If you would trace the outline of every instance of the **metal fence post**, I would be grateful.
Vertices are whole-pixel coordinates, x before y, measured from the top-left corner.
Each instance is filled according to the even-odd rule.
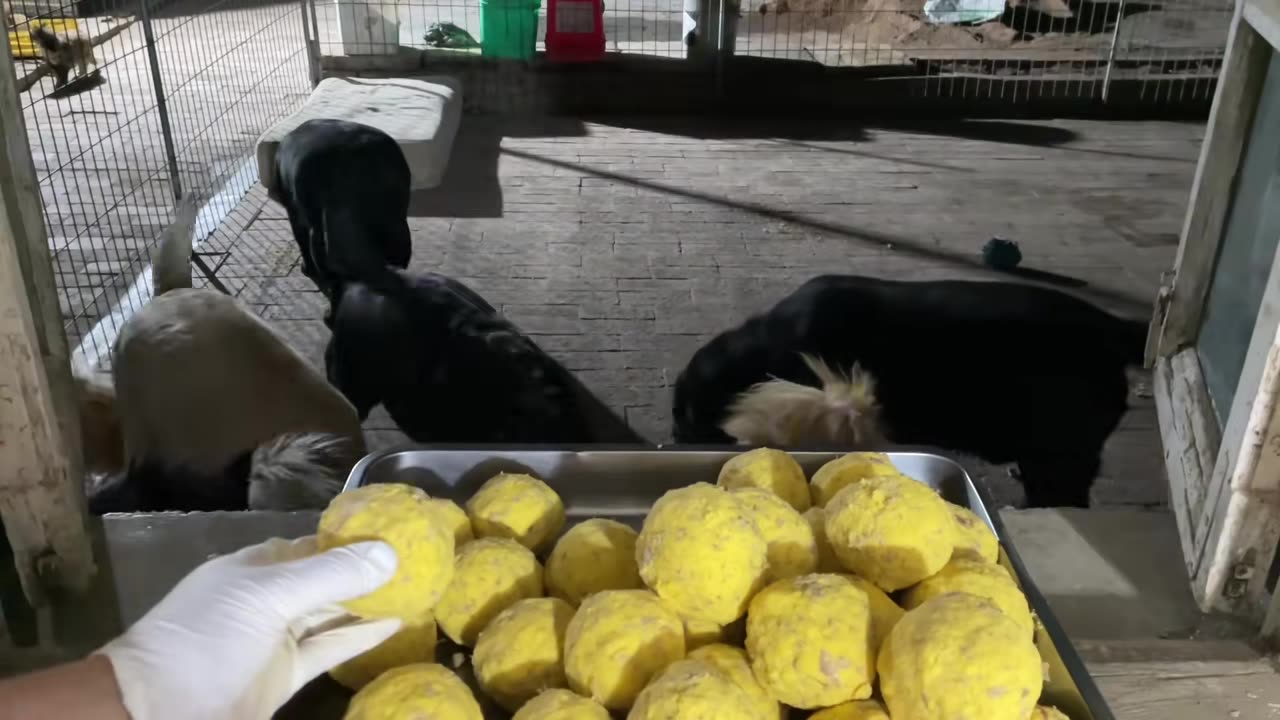
[[[300,0],[300,6],[304,40],[306,47],[308,66],[312,86],[317,86],[320,80],[318,28],[314,16],[313,0]]]
[[[155,38],[151,21],[149,5],[151,0],[140,0],[141,9],[140,13],[157,106],[165,149],[166,157],[171,179],[171,187],[175,201],[181,198],[183,193],[170,120],[160,70]]]
[[[1109,95],[1109,90],[1113,72],[1118,43],[1119,32],[1124,19],[1126,0],[1120,0],[1118,8],[1118,15],[1111,39],[1104,76],[1101,97],[1102,101],[1107,102]]]

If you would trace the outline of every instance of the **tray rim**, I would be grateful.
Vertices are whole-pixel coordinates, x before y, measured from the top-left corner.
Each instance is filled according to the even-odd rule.
[[[932,447],[896,445],[880,449],[863,451],[843,449],[801,448],[775,448],[790,453],[821,454],[847,454],[851,452],[879,452],[891,455],[912,454],[927,455],[954,465],[964,477],[967,486],[977,497],[983,517],[989,522],[1016,574],[1029,603],[1039,619],[1072,681],[1094,720],[1116,720],[1114,715],[1075,647],[1054,614],[1047,600],[1035,584],[1008,534],[998,511],[993,512],[991,497],[984,488],[974,482],[964,464]],[[602,444],[547,445],[529,444],[411,444],[401,444],[368,454],[353,467],[341,491],[346,492],[361,486],[361,480],[371,467],[390,456],[404,453],[487,452],[517,453],[524,452],[620,454],[642,452],[660,452],[670,454],[693,453],[740,453],[750,451],[755,446],[684,444],[678,445]]]

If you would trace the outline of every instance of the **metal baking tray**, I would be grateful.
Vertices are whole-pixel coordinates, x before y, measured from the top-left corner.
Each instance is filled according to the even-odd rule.
[[[593,449],[573,450],[472,448],[390,450],[368,456],[354,467],[344,489],[349,490],[368,484],[392,482],[416,485],[431,495],[464,503],[484,482],[499,472],[525,472],[545,480],[563,498],[570,524],[593,517],[613,518],[637,528],[656,499],[667,491],[701,481],[714,483],[722,465],[738,452],[730,450],[682,449]],[[989,512],[982,492],[958,463],[939,455],[921,452],[888,452],[890,459],[901,472],[936,489],[946,500],[968,507],[991,527],[1001,542],[1001,563],[1014,572],[1041,624],[1035,640],[1048,670],[1041,703],[1056,706],[1072,720],[1115,720],[1102,696],[1011,543],[997,513]],[[791,452],[809,476],[826,462],[843,455],[835,452]]]

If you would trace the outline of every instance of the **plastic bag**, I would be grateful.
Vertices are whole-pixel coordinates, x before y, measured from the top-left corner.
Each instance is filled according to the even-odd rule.
[[[999,17],[1003,14],[1005,7],[1005,0],[927,0],[924,6],[924,12],[930,23],[942,24],[983,23]]]
[[[462,49],[479,47],[479,43],[465,30],[452,23],[435,23],[430,26],[424,38],[427,44],[433,47],[440,48]]]

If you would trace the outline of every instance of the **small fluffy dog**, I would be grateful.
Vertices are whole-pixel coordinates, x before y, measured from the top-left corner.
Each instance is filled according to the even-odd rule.
[[[407,222],[411,175],[406,159],[395,140],[380,130],[361,124],[333,119],[313,119],[303,123],[284,137],[275,156],[276,184],[270,196],[285,208],[302,258],[303,271],[329,299],[331,307],[324,320],[332,326],[333,304],[341,297],[345,282],[371,279],[386,267],[407,268],[411,253],[411,234]]]
[[[195,206],[188,203],[163,238],[153,269],[156,297],[125,324],[113,350],[113,412],[124,444],[125,470],[89,491],[91,512],[186,511],[323,508],[340,489],[351,467],[366,451],[356,411],[325,379],[259,318],[226,294],[191,288],[190,255]],[[107,401],[100,378],[88,378],[78,369],[81,388],[93,387],[94,395],[82,395],[82,403]],[[98,415],[82,414],[82,422],[90,433]]]
[[[1121,319],[1066,293],[1018,283],[949,281],[900,282],[831,274],[810,280],[766,313],[718,336],[696,353],[677,380],[674,401],[675,440],[684,443],[741,443],[779,446],[865,449],[892,443],[933,446],[976,455],[995,463],[1018,462],[1029,506],[1087,506],[1103,445],[1127,408],[1127,366],[1141,363],[1146,331],[1145,323]]]
[[[77,77],[87,74],[89,64],[98,66],[91,40],[77,35],[59,35],[41,25],[33,24],[30,30],[30,35],[33,41],[40,49],[45,61],[55,74],[55,88],[64,87],[68,82],[70,73],[73,68],[77,70]]]
[[[348,282],[334,312],[332,337],[325,354],[329,380],[353,403],[362,419],[380,402],[403,431],[416,441],[427,443],[507,443],[548,444],[645,442],[576,381],[572,375],[500,315],[490,304],[463,284],[435,273],[417,274],[390,270],[376,283]]]

